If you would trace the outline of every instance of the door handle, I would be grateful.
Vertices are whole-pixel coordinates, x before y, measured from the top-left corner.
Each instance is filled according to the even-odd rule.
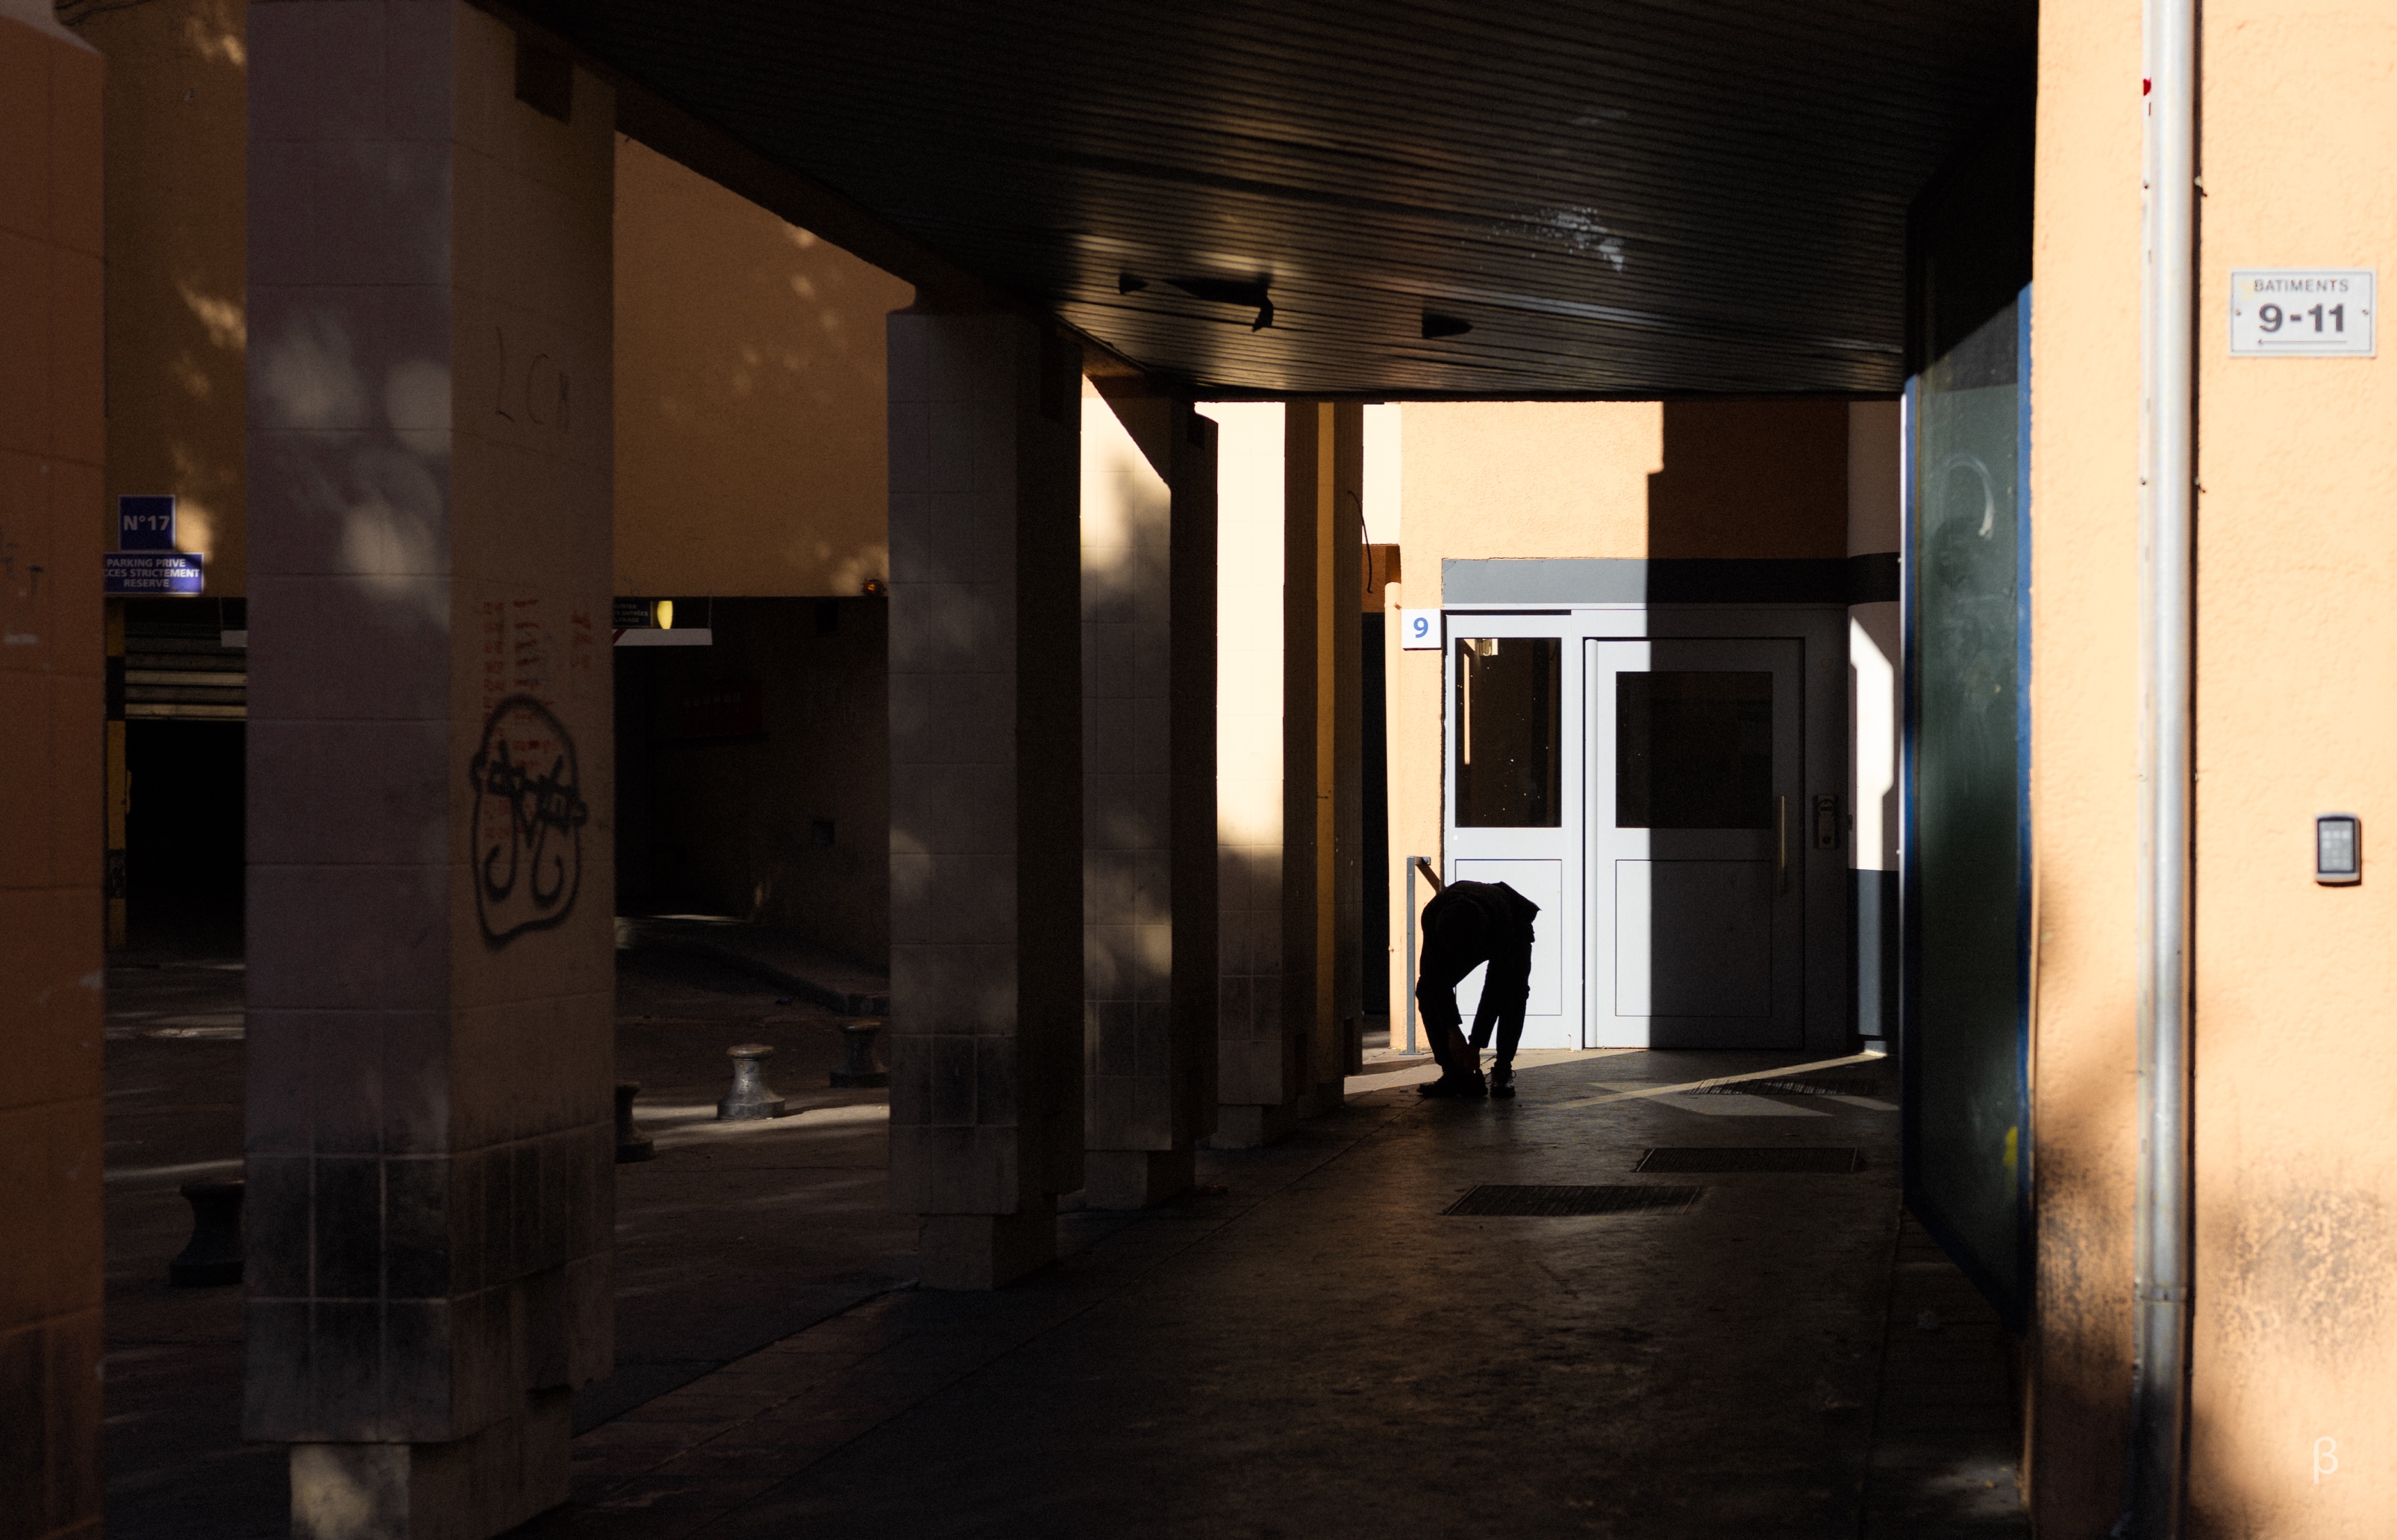
[[[1778,892],[1787,893],[1788,889],[1788,797],[1782,796],[1776,798],[1776,884]]]

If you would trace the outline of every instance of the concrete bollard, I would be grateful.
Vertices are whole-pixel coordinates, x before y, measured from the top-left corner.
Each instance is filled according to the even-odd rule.
[[[180,1190],[194,1211],[194,1232],[188,1246],[169,1263],[168,1282],[175,1287],[205,1287],[241,1283],[244,1271],[244,1252],[241,1225],[245,1181],[234,1180],[187,1182]]]
[[[726,1051],[735,1065],[732,1089],[718,1104],[717,1120],[751,1120],[774,1118],[782,1115],[785,1103],[765,1084],[761,1061],[775,1051],[770,1045],[752,1043],[734,1046]]]
[[[830,1072],[830,1085],[842,1088],[882,1087],[890,1084],[889,1073],[877,1065],[875,1041],[883,1024],[877,1021],[846,1023],[841,1028],[843,1043],[843,1062]]]
[[[616,1164],[644,1161],[654,1158],[655,1151],[653,1140],[639,1130],[633,1118],[633,1104],[641,1087],[639,1082],[621,1081],[615,1084]]]

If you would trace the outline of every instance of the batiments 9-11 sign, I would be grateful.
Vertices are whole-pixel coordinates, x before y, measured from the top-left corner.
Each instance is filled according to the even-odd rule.
[[[2234,355],[2371,356],[2375,354],[2373,315],[2377,270],[2251,269],[2232,271],[2230,288],[2230,351]]]

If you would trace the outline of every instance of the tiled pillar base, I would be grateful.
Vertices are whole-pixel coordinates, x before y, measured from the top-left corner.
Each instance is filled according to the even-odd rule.
[[[1208,1143],[1215,1149],[1237,1149],[1263,1147],[1278,1141],[1309,1113],[1299,1102],[1267,1105],[1250,1104],[1225,1104],[1219,1106],[1217,1127]]]
[[[1195,1182],[1195,1153],[1187,1147],[1176,1150],[1140,1151],[1091,1150],[1085,1153],[1085,1204],[1091,1210],[1126,1211],[1147,1209],[1170,1202],[1190,1190]]]
[[[521,1415],[489,1426],[467,1439],[442,1444],[368,1443],[300,1443],[290,1447],[292,1540],[448,1540],[499,1534],[566,1502],[569,1493],[571,1392],[558,1389],[531,1392]]]
[[[1001,1287],[1055,1260],[1055,1199],[1044,1196],[1013,1214],[926,1215],[920,1236],[919,1278],[922,1287],[956,1291],[985,1291]]]

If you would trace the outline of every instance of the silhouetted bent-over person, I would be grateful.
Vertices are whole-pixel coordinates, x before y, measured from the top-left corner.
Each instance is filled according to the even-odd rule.
[[[1432,898],[1423,910],[1424,943],[1415,994],[1442,1077],[1418,1090],[1426,1096],[1513,1096],[1512,1063],[1521,1036],[1528,1000],[1534,917],[1539,907],[1506,884],[1455,880]],[[1463,1036],[1454,988],[1474,968],[1488,964],[1469,1046]],[[1489,1042],[1496,1027],[1496,1059],[1486,1088],[1479,1065],[1479,1050]]]

